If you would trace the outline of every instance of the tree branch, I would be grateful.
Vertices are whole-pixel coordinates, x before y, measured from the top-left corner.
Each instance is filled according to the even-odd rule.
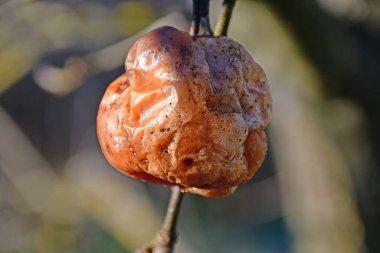
[[[171,190],[172,190],[171,195],[166,214],[161,230],[157,234],[153,242],[152,242],[147,246],[137,250],[133,253],[172,253],[176,242],[177,237],[176,226],[182,200],[184,195],[181,191],[179,186],[173,186]]]
[[[216,27],[215,28],[215,36],[227,36],[227,33],[234,6],[235,6],[236,0],[224,0],[223,3],[222,9],[219,15]]]
[[[181,203],[184,195],[181,191],[179,186],[173,186],[170,200],[162,228],[158,233],[154,241],[153,253],[169,253],[173,252],[174,245],[176,241],[177,237],[176,229],[177,219],[179,214],[180,208]]]

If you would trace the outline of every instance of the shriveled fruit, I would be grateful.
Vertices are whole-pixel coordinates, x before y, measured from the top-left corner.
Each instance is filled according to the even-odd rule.
[[[271,100],[264,72],[243,47],[236,42],[226,37],[194,36],[171,27],[165,26],[152,31],[138,40],[131,49],[125,62],[126,72],[109,86],[100,105],[97,122],[100,145],[106,157],[112,166],[130,176],[151,182],[169,185],[179,184],[183,190],[209,197],[224,196],[232,193],[237,186],[249,180],[259,168],[265,156],[267,145],[264,129],[269,123],[271,116]]]

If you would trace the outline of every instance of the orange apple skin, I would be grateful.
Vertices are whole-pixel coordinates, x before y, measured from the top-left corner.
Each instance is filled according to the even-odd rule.
[[[262,69],[241,45],[227,37],[193,36],[171,27],[165,26],[154,30],[139,39],[128,53],[125,64],[126,72],[109,85],[100,105],[97,121],[98,138],[104,155],[113,167],[129,176],[150,182],[168,185],[179,185],[185,191],[209,197],[221,197],[233,193],[237,186],[250,180],[262,164],[267,150],[267,142],[264,128],[270,123],[272,102],[265,74]]]

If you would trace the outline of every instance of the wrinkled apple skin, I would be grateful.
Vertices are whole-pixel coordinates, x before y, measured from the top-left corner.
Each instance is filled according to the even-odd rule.
[[[101,147],[105,156],[112,166],[129,176],[151,182],[169,185],[180,185],[183,190],[209,197],[224,196],[232,193],[237,186],[249,180],[262,164],[267,150],[267,143],[264,129],[269,123],[271,116],[271,99],[268,88],[265,73],[244,48],[236,42],[226,37],[194,36],[171,27],[165,26],[152,31],[138,40],[129,51],[125,64],[126,72],[109,86],[101,102],[97,119],[98,135]]]

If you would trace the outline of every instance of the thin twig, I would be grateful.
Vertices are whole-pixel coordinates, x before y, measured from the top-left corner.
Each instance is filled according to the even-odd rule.
[[[215,28],[215,33],[213,33],[217,36],[227,36],[227,33],[231,18],[234,6],[235,6],[236,0],[224,0],[223,3],[222,9],[219,15],[216,27]]]
[[[172,253],[177,237],[176,228],[177,220],[179,213],[181,203],[184,195],[181,191],[179,186],[172,187],[172,191],[166,215],[162,228],[158,233],[154,241],[153,249],[152,253]]]
[[[176,242],[177,237],[176,226],[182,200],[184,195],[181,191],[179,186],[173,186],[171,190],[172,190],[170,199],[163,224],[161,230],[157,234],[154,240],[146,246],[141,248],[134,251],[134,253],[173,253],[174,246]]]

